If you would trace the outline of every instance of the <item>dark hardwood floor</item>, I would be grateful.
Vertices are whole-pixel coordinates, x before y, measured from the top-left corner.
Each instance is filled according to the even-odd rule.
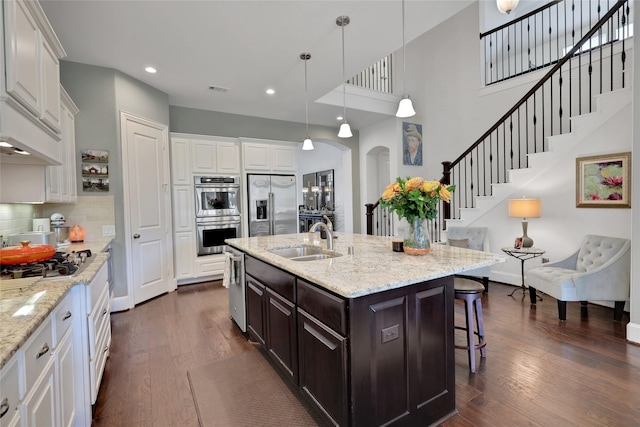
[[[613,309],[590,304],[588,318],[581,317],[579,303],[568,303],[566,322],[557,321],[556,300],[546,296],[533,310],[528,303],[528,296],[518,292],[512,297],[506,296],[514,287],[491,282],[489,294],[482,297],[487,341],[487,359],[480,359],[478,373],[470,374],[465,350],[456,350],[456,403],[458,414],[447,420],[445,426],[640,426],[640,347],[625,341],[625,326],[630,316],[625,312],[622,322],[613,322]],[[162,296],[127,311],[112,314],[112,345],[94,415],[93,426],[199,426],[186,372],[193,367],[248,350],[251,346],[228,317],[227,292],[218,281],[179,287],[177,291]],[[464,324],[464,309],[460,301],[456,301],[455,324]],[[456,342],[464,343],[464,331],[456,331]]]

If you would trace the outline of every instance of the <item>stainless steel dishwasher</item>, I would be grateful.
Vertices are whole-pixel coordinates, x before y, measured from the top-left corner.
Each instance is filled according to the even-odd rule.
[[[246,332],[246,305],[245,276],[244,252],[239,251],[227,245],[224,251],[232,255],[232,264],[233,272],[232,277],[233,279],[229,285],[229,311],[233,320],[241,330],[242,332]]]

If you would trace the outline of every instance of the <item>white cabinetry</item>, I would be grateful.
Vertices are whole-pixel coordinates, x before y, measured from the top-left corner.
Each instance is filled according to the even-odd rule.
[[[243,153],[244,169],[247,172],[255,171],[280,173],[289,172],[296,172],[297,166],[296,156],[297,152],[297,144],[277,141],[255,140],[243,139],[242,149]]]
[[[91,282],[86,288],[86,298],[88,337],[89,373],[90,404],[94,404],[96,400],[110,346],[111,338],[110,311],[109,284],[108,280],[109,274],[107,261],[100,268]]]
[[[55,376],[55,358],[53,352],[53,342],[52,322],[50,316],[43,321],[36,331],[27,341],[23,347],[18,350],[17,355],[19,364],[20,374],[24,376],[24,395],[20,405],[24,425],[34,426],[47,425],[56,425],[60,411],[56,406],[57,394]]]
[[[178,138],[172,136],[171,141],[171,165],[172,183],[174,186],[179,185],[192,185],[193,181],[190,163],[191,161],[191,145],[189,139]]]
[[[171,140],[172,192],[174,245],[174,270],[176,279],[179,284],[191,283],[215,277],[222,277],[224,265],[224,255],[197,256],[195,219],[194,176],[201,175],[239,175],[241,171],[240,154],[240,145],[238,139],[211,136],[171,133]]]
[[[4,365],[0,371],[0,427],[16,426],[20,426],[21,414],[19,407],[20,396],[19,393],[20,373],[18,367],[17,357],[15,356],[10,359],[8,363]]]
[[[60,102],[61,108],[62,141],[59,142],[61,166],[46,166],[45,191],[46,197],[45,201],[50,202],[61,202],[65,203],[76,202],[77,196],[76,161],[75,136],[75,115],[79,111],[71,99],[63,88],[61,88],[62,97]]]
[[[4,56],[4,73],[2,79],[2,106],[0,106],[0,136],[17,147],[28,151],[43,164],[54,164],[60,161],[57,143],[60,139],[61,125],[59,59],[67,56],[37,1],[13,0],[4,0],[3,4],[4,44],[0,47]]]
[[[219,137],[208,139],[199,136],[190,139],[191,143],[191,151],[192,155],[191,170],[193,174],[240,174],[240,150],[237,140]]]

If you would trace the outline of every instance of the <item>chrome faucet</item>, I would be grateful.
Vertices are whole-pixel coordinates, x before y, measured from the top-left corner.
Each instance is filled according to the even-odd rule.
[[[309,232],[316,232],[319,228],[323,228],[326,233],[327,247],[328,250],[333,250],[333,225],[330,219],[325,215],[323,215],[327,222],[326,224],[321,221],[313,224],[309,230]]]

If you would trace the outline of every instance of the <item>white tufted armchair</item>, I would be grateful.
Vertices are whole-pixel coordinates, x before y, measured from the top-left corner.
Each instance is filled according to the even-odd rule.
[[[461,247],[474,250],[490,252],[490,248],[488,236],[488,232],[486,227],[458,227],[452,226],[447,228],[447,245]],[[486,293],[488,292],[489,278],[491,267],[483,267],[463,273],[462,277],[476,279],[481,279]]]
[[[527,275],[529,286],[553,297],[558,300],[558,313],[560,321],[566,320],[566,301],[580,301],[585,314],[588,301],[615,301],[614,320],[621,321],[625,302],[630,296],[630,270],[631,264],[630,251],[631,241],[626,239],[592,235],[587,235],[579,250],[569,257],[557,263],[552,263],[528,270]]]

